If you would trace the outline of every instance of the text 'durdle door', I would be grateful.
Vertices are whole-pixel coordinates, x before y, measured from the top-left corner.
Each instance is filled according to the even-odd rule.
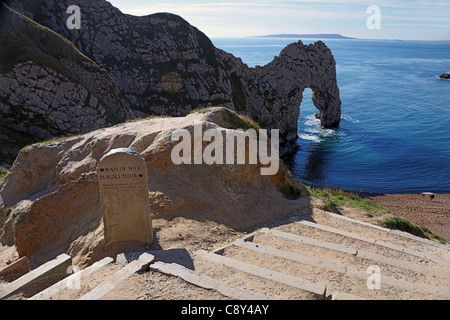
[[[128,242],[132,241],[151,244],[153,242],[152,227],[149,205],[148,190],[148,175],[145,161],[141,155],[129,148],[112,150],[100,160],[97,170],[101,203],[103,216],[105,244],[108,245],[112,243],[124,241]]]

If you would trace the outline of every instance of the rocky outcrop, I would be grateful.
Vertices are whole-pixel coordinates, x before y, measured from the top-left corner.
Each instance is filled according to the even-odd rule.
[[[305,46],[300,42],[288,45],[275,60],[263,67],[250,68],[239,59],[215,47],[205,35],[178,16],[162,13],[138,17],[123,14],[104,0],[65,0],[61,1],[43,0],[30,2],[25,0],[9,0],[8,4],[43,25],[48,27],[73,42],[78,49],[108,71],[118,86],[137,116],[156,114],[161,115],[184,116],[194,109],[212,106],[224,106],[246,114],[268,129],[280,129],[282,141],[282,155],[294,151],[297,134],[297,123],[303,88],[310,87],[313,92],[313,100],[320,113],[320,118],[325,128],[339,125],[341,103],[337,84],[335,62],[330,50],[321,42]],[[66,25],[66,10],[69,5],[78,5],[81,10],[81,29],[69,30]]]
[[[17,155],[20,148],[32,142],[53,138],[84,133],[133,118],[133,114],[127,103],[121,96],[119,89],[106,72],[92,61],[83,55],[66,39],[2,5],[0,11],[0,141],[2,145],[0,157],[5,158]]]
[[[182,217],[200,222],[211,221],[237,229],[248,228],[273,218],[297,211],[303,199],[293,200],[306,193],[302,186],[293,181],[282,166],[275,176],[260,176],[261,165],[175,165],[171,160],[171,152],[176,142],[171,142],[171,132],[180,129],[186,129],[192,132],[194,121],[203,122],[204,128],[216,128],[224,132],[246,123],[238,115],[224,108],[213,108],[206,111],[196,112],[186,117],[154,119],[127,123],[89,133],[62,141],[41,143],[24,148],[20,153],[9,173],[0,183],[0,243],[15,244],[20,255],[32,258],[42,255],[54,256],[65,252],[76,258],[76,263],[94,260],[104,254],[103,227],[96,170],[99,159],[113,148],[129,147],[141,154],[145,159],[149,175],[149,195],[152,218],[169,220]]]
[[[234,105],[236,109],[249,115],[259,123],[266,127],[274,129],[280,129],[283,142],[280,153],[286,154],[295,149],[295,142],[298,130],[298,121],[304,88],[312,88],[312,101],[321,113],[317,116],[324,127],[334,127],[339,124],[341,115],[341,104],[336,77],[336,65],[332,53],[323,42],[319,41],[315,44],[305,45],[300,41],[289,45],[270,63],[264,67],[248,68],[240,64],[238,60],[231,55],[221,51],[221,56],[226,66],[235,76],[236,87],[240,87],[242,91],[241,97],[235,93]]]
[[[441,74],[439,78],[442,79],[450,79],[450,74],[442,73],[444,74]]]

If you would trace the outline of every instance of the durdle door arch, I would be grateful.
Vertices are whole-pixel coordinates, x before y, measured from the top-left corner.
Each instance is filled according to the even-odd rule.
[[[336,62],[329,48],[321,41],[311,44],[305,45],[300,41],[289,45],[281,51],[280,55],[265,66],[252,68],[232,68],[232,63],[238,63],[229,56],[222,54],[229,60],[230,69],[236,69],[245,97],[246,106],[241,108],[243,112],[256,121],[263,127],[267,129],[280,129],[280,154],[285,156],[296,150],[296,140],[298,136],[298,123],[304,88],[310,88],[312,92],[312,101],[319,112],[317,116],[324,128],[338,127],[341,119],[341,102],[336,73]]]

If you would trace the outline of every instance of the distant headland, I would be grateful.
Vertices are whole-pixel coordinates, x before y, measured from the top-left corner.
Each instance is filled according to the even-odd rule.
[[[355,38],[343,36],[339,34],[272,34],[274,35],[255,36],[253,37],[274,38],[295,38],[300,39],[298,38],[323,39],[358,39],[356,38]]]

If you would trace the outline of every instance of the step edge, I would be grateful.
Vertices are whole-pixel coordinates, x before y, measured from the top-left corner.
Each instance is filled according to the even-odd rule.
[[[268,280],[274,281],[286,285],[292,286],[296,288],[313,294],[323,299],[325,298],[326,290],[326,285],[319,283],[314,283],[301,278],[288,275],[272,270],[253,265],[234,259],[215,254],[215,253],[200,250],[197,254],[214,263],[226,265],[227,266],[252,275]],[[284,280],[282,281],[273,278],[273,274]],[[252,272],[248,269],[254,269],[257,271]]]
[[[103,297],[110,292],[121,283],[128,278],[133,274],[138,272],[142,270],[148,269],[149,265],[155,261],[155,257],[152,255],[147,253],[143,253],[138,260],[135,260],[125,266],[106,279],[95,287],[90,291],[77,300],[99,300]]]
[[[71,281],[77,277],[85,277],[90,275],[96,271],[113,262],[114,258],[108,257],[96,262],[90,266],[73,274],[68,277],[63,279],[57,283],[40,292],[28,299],[29,300],[49,300],[63,290],[67,290],[67,282]]]
[[[69,255],[65,254],[61,254],[55,258],[30,271],[21,277],[17,279],[12,282],[7,284],[0,288],[0,300],[7,298],[12,295],[18,292],[26,286],[34,282],[39,280],[47,275],[52,273],[52,270],[70,266],[72,263],[72,259]]]
[[[151,270],[183,279],[183,280],[196,286],[210,290],[214,290],[227,297],[236,300],[269,300],[269,298],[265,295],[233,286],[221,281],[212,278],[208,276],[174,263],[155,262],[150,267]],[[195,280],[191,277],[197,278]]]
[[[434,241],[416,236],[409,233],[394,229],[390,229],[370,223],[359,220],[334,213],[328,211],[328,214],[332,217],[360,225],[370,228],[385,232],[389,234],[393,234],[404,238],[419,242],[439,248],[444,249],[450,251],[450,246],[438,243]]]
[[[325,231],[354,239],[363,241],[372,244],[377,245],[421,258],[429,260],[450,266],[450,262],[445,259],[428,254],[415,250],[393,244],[389,242],[364,236],[358,234],[345,231],[332,227],[304,220],[295,223]]]
[[[282,250],[272,247],[258,243],[249,242],[245,242],[241,240],[236,240],[233,244],[236,246],[276,257],[280,257],[298,263],[308,265],[313,267],[322,268],[336,272],[341,274],[345,274],[347,266],[343,264],[334,262],[327,260],[300,254],[288,251]]]

